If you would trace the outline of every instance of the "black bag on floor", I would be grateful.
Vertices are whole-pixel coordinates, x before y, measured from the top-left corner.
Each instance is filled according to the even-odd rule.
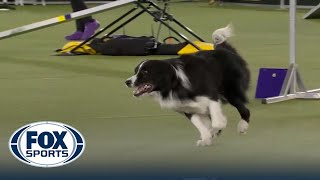
[[[149,55],[153,48],[155,43],[155,39],[152,37],[140,36],[142,37],[121,36],[114,36],[116,37],[111,37],[111,38],[104,41],[105,40],[99,39],[95,39],[90,43],[90,47],[91,47],[99,53],[104,55],[123,56],[140,56]]]
[[[157,55],[177,55],[177,52],[187,44],[186,42],[177,44],[163,44],[156,41],[154,37],[140,36],[142,37],[135,37],[123,35],[119,35],[117,36],[113,36],[105,40],[97,38],[92,41],[89,46],[99,53],[104,55],[121,56],[134,56]]]

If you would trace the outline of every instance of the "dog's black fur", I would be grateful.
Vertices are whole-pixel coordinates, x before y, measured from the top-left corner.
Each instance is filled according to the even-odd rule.
[[[145,94],[149,94],[153,95],[156,93],[159,102],[164,101],[173,101],[173,95],[175,100],[183,102],[196,102],[196,97],[206,97],[213,101],[219,102],[219,100],[225,103],[229,103],[235,107],[240,114],[242,119],[248,123],[250,120],[250,111],[245,105],[248,101],[246,93],[249,87],[250,79],[250,74],[245,61],[239,54],[233,46],[226,42],[221,43],[223,44],[216,45],[215,50],[201,51],[193,54],[183,55],[177,58],[162,60],[149,60],[141,62],[135,69],[135,77],[133,82],[132,78],[126,81],[127,86],[139,89],[139,87],[147,87],[141,92],[134,95],[138,96]],[[195,114],[200,114],[200,112],[190,110],[186,111],[179,109],[171,108],[186,115],[189,119]],[[187,84],[182,76],[177,75],[177,69],[181,71],[187,79]],[[222,129],[218,129],[212,136],[219,135]],[[203,113],[207,115],[211,120],[210,113]]]
[[[170,92],[174,92],[177,97],[181,100],[192,100],[197,96],[206,96],[213,100],[218,101],[219,99],[232,105],[237,108],[243,120],[249,122],[250,112],[245,106],[248,101],[246,96],[246,92],[249,86],[250,78],[250,74],[245,61],[230,44],[225,42],[214,49],[216,50],[204,51],[200,51],[194,54],[185,55],[175,58],[164,60],[151,60],[145,61],[141,69],[133,86],[137,87],[147,82],[153,84],[153,91],[159,92],[164,99],[168,98]],[[176,76],[175,68],[181,68],[190,81],[191,89],[184,87],[181,80]],[[140,66],[140,63],[135,69],[136,74]]]

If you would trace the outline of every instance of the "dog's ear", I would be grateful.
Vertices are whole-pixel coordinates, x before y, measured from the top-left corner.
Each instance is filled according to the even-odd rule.
[[[179,81],[178,77],[176,73],[176,68],[175,70],[176,67],[172,65],[172,71],[170,73],[171,82],[172,88],[176,88],[179,84]]]
[[[149,60],[144,60],[142,61],[135,67],[134,71],[135,75],[141,67],[141,65],[145,62]]]

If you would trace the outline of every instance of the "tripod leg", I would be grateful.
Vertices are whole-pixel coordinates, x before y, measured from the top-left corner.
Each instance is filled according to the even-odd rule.
[[[164,12],[166,16],[171,16],[171,20],[177,24],[182,28],[195,37],[199,40],[203,42],[205,41],[201,38],[201,37],[196,34],[189,28],[184,25],[177,20],[171,15],[165,12]],[[152,6],[159,10],[161,10],[161,8],[156,4],[152,2],[149,2],[153,5]]]
[[[150,15],[152,16],[158,21],[164,25],[168,28],[173,32],[186,41],[197,49],[200,50],[200,49],[197,45],[190,41],[187,37],[180,33],[165,22],[160,18],[156,16],[145,7],[138,2],[137,1],[137,5]],[[154,3],[149,1],[150,5],[154,6]]]
[[[132,21],[138,17],[146,11],[144,10],[141,11],[135,15],[124,22],[111,31],[107,34],[104,36],[108,36],[112,34],[118,30]]]
[[[136,10],[138,8],[134,7],[136,8],[133,8],[118,18],[102,29],[101,29],[96,33],[88,39],[84,41],[77,46],[73,48],[70,52],[72,53],[77,49],[79,48],[99,35],[109,28],[115,24],[119,21],[121,20]]]

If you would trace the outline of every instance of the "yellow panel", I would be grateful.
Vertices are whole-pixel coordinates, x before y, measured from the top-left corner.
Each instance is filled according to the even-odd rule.
[[[81,43],[83,42],[80,41],[71,41],[69,42],[62,47],[61,49],[57,50],[57,52],[61,53],[65,53],[70,52],[70,51]],[[96,51],[89,46],[87,45],[89,44],[85,44],[75,50],[74,52],[86,54],[92,55],[96,55],[97,53]]]
[[[59,22],[65,21],[66,19],[64,15],[60,15],[62,16],[58,16],[57,18]]]
[[[198,51],[199,50],[195,48],[195,47],[190,44],[187,45],[178,52],[179,55],[185,54],[189,54],[194,53]],[[198,41],[194,41],[193,43],[198,46],[201,50],[213,50],[214,48],[213,49],[213,44],[211,43],[202,42]]]

